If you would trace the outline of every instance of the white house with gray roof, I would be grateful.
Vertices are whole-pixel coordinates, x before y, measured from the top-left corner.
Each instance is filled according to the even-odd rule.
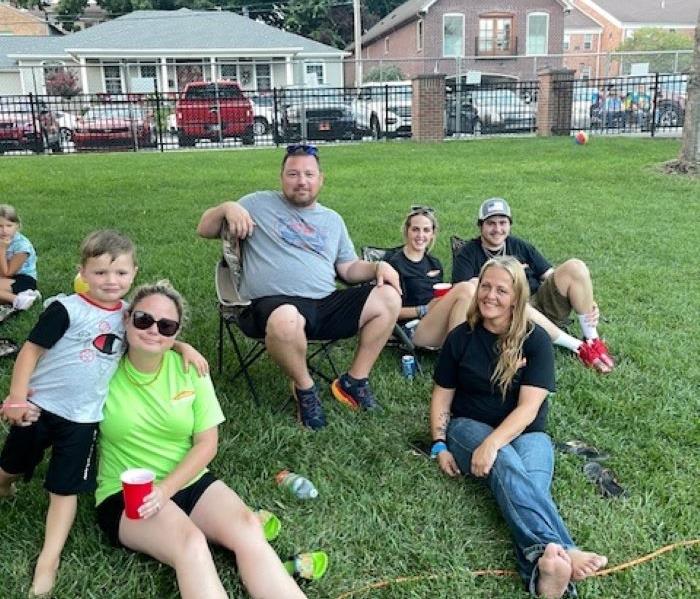
[[[323,84],[333,86],[343,86],[342,60],[346,52],[242,16],[227,12],[182,9],[175,11],[137,11],[79,32],[57,38],[21,37],[0,37],[0,94],[21,93],[46,93],[43,72],[60,64],[78,71],[82,93],[133,93],[157,90],[168,92],[180,91],[187,82],[194,80],[236,79],[247,90],[262,90],[293,85]]]

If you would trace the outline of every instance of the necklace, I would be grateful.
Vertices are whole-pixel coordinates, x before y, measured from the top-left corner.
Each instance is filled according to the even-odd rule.
[[[153,383],[159,377],[163,364],[164,360],[162,358],[154,376],[150,380],[143,382],[138,381],[129,371],[129,365],[136,370],[134,366],[129,362],[128,357],[124,357],[125,361],[123,370],[128,380],[134,385],[138,387],[144,387],[149,385]]]
[[[492,258],[505,256],[506,244],[504,243],[499,249],[495,250],[490,250],[482,244],[482,248],[488,259],[492,259]]]

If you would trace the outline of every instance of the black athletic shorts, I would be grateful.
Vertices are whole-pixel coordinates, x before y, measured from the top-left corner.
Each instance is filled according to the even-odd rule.
[[[37,284],[36,280],[32,277],[28,275],[20,274],[16,274],[11,277],[14,281],[11,286],[12,293],[17,294],[23,291],[28,290],[34,290],[37,288]]]
[[[36,467],[42,460],[46,449],[51,447],[51,454],[44,485],[47,491],[60,495],[71,495],[94,492],[96,485],[96,444],[98,433],[98,423],[75,423],[42,409],[38,420],[29,427],[12,426],[8,435],[0,457],[0,467],[8,473],[23,475],[26,482],[31,480]]]
[[[127,548],[119,540],[119,527],[124,509],[123,495],[121,491],[108,497],[97,506],[96,511],[98,525],[113,546]],[[189,515],[203,494],[209,486],[219,479],[210,472],[206,472],[201,478],[191,485],[182,489],[170,498],[185,514]]]
[[[375,287],[371,285],[361,285],[335,291],[325,298],[315,299],[281,295],[264,297],[253,300],[251,304],[240,316],[240,327],[247,336],[260,339],[265,337],[266,323],[271,313],[281,305],[292,304],[306,320],[305,331],[308,340],[333,340],[353,337],[358,332],[360,316],[370,293]]]

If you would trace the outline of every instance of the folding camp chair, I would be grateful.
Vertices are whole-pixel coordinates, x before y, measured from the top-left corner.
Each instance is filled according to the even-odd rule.
[[[231,237],[227,230],[222,232],[223,254],[215,269],[215,284],[219,307],[218,369],[221,374],[223,370],[224,330],[231,341],[239,365],[232,375],[232,381],[243,374],[255,404],[260,406],[260,399],[251,375],[249,369],[266,350],[264,339],[248,337],[240,327],[239,319],[242,312],[250,305],[251,301],[240,297],[239,286],[243,266],[241,247],[238,239]],[[317,375],[329,384],[340,375],[329,351],[336,340],[308,340],[310,350],[307,356],[308,367],[310,372]],[[319,365],[327,361],[327,368],[322,371]],[[243,339],[237,339],[238,333]],[[287,402],[280,409],[286,407]]]
[[[455,259],[461,250],[467,243],[467,241],[457,236],[452,235],[450,238],[450,245],[451,249],[453,272],[454,270],[454,265]]]
[[[410,353],[413,357],[416,365],[417,371],[422,374],[422,368],[417,353],[417,348],[410,337],[402,326],[397,323],[394,328],[389,344],[393,344],[399,347],[403,351]],[[364,260],[371,262],[385,261],[395,253],[401,250],[402,246],[390,248],[385,248],[374,246],[362,246],[362,256]]]

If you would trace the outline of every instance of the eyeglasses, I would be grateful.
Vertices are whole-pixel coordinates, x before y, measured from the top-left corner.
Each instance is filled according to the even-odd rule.
[[[314,156],[318,156],[318,149],[316,146],[307,144],[292,144],[287,146],[286,151],[287,154],[293,154],[300,151],[307,155]]]
[[[179,322],[171,319],[163,318],[156,320],[154,318],[151,314],[141,311],[135,310],[132,315],[132,320],[135,327],[140,330],[147,330],[155,323],[160,334],[167,337],[171,337],[176,334],[180,326]]]
[[[432,207],[420,205],[412,205],[410,209],[411,214],[434,214],[435,210]]]

